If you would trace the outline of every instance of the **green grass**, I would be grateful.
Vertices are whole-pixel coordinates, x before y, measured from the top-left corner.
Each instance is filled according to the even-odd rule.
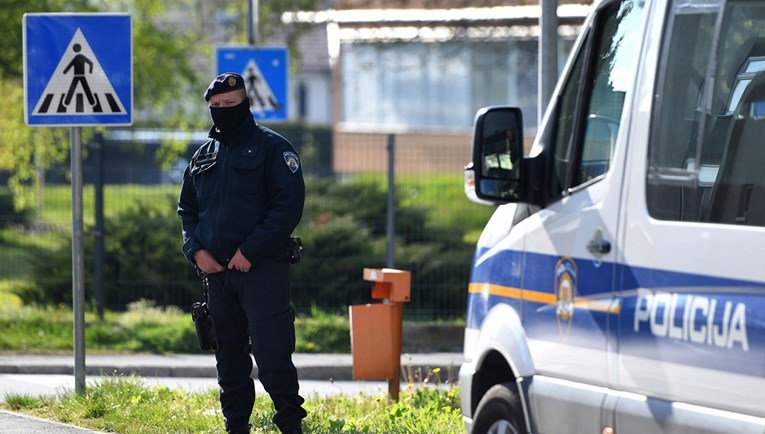
[[[127,184],[125,185],[107,185],[104,189],[104,213],[107,217],[116,214],[129,208],[137,203],[152,204],[162,208],[172,202],[168,198],[177,199],[179,192],[179,186],[173,184],[151,185],[152,186]],[[69,228],[71,231],[72,213],[72,197],[71,186],[65,185],[45,186],[43,196],[44,206],[39,216],[40,222]],[[83,189],[83,217],[85,224],[94,224],[95,195],[93,185],[85,185]]]
[[[422,175],[403,174],[397,175],[396,186],[399,195],[402,199],[401,206],[416,206],[430,210],[429,225],[471,232],[477,231],[485,225],[495,208],[469,202],[464,193],[462,173],[445,173]],[[140,202],[165,207],[178,197],[179,187],[173,184],[153,185],[127,185],[107,185],[104,190],[104,212],[107,217],[121,212]],[[40,223],[71,230],[72,198],[71,187],[67,185],[51,185],[44,188],[41,199],[44,204],[37,218]],[[83,216],[86,226],[94,223],[94,190],[92,185],[84,185],[83,190]],[[381,189],[387,189],[387,179],[385,174],[369,173],[355,176],[353,180],[376,183]]]
[[[222,433],[223,427],[218,400],[218,391],[191,392],[172,389],[165,386],[147,386],[135,377],[111,377],[89,383],[81,396],[70,390],[53,397],[34,397],[27,395],[7,395],[5,404],[0,407],[36,416],[97,430],[126,434],[151,433]],[[409,384],[402,392],[398,402],[389,402],[385,395],[376,396],[363,394],[354,396],[309,397],[304,405],[309,414],[304,423],[307,432],[318,434],[349,433],[428,434],[443,434],[460,433],[464,431],[459,408],[459,390],[455,387],[448,388]],[[258,395],[251,420],[254,433],[275,434],[279,432],[271,422],[274,410],[268,396]]]
[[[402,200],[401,205],[421,207],[430,210],[429,221],[431,225],[449,228],[457,230],[468,228],[480,229],[485,225],[495,208],[470,202],[464,194],[463,173],[444,173],[440,174],[415,175],[411,174],[399,174],[396,178],[396,189]],[[385,174],[370,173],[357,176],[359,180],[375,182],[383,189],[387,189],[387,178]]]
[[[0,247],[2,254],[0,264],[0,281],[17,279],[22,281],[27,279],[31,272],[31,259],[35,253],[43,249],[55,249],[61,246],[65,239],[50,232],[31,229],[24,231],[19,227],[10,227],[0,228]],[[0,285],[0,293],[4,289]]]
[[[298,316],[296,319],[296,352],[309,353],[350,353],[350,333],[349,320],[347,316],[327,313],[313,307],[309,316]]]
[[[30,259],[39,249],[51,250],[61,246],[70,236],[72,228],[72,198],[71,187],[67,185],[45,186],[41,200],[44,205],[39,213],[33,220],[33,224],[24,226],[12,225],[0,228],[0,247],[2,251],[0,265],[0,280],[19,280],[5,287],[12,289],[14,285],[24,285],[31,272]],[[108,185],[104,191],[105,217],[113,216],[139,203],[146,203],[159,207],[167,207],[178,194],[178,186],[171,185],[146,186],[142,185]],[[94,192],[92,184],[83,187],[83,218],[86,226],[93,226],[95,221]],[[4,289],[0,284],[0,293]]]
[[[51,250],[61,246],[71,235],[71,187],[67,185],[47,185],[42,192],[41,202],[43,206],[31,224],[23,227],[19,225],[0,228],[0,281],[10,281],[0,285],[0,293],[30,284],[31,260],[40,249]],[[464,241],[469,244],[475,243],[494,209],[469,202],[463,191],[462,174],[446,174],[410,175],[403,174],[397,177],[396,186],[404,206],[415,206],[429,210],[428,225],[448,229],[462,234]],[[105,217],[114,216],[140,203],[158,207],[172,207],[177,197],[179,186],[172,184],[154,186],[138,185],[107,185],[104,190]],[[94,225],[94,192],[92,184],[83,187],[83,215],[86,226]],[[354,180],[377,183],[381,189],[387,188],[386,174],[364,174],[356,176]]]
[[[473,245],[477,242],[484,226],[491,216],[496,207],[477,204],[469,201],[464,193],[463,174],[445,173],[424,175],[404,174],[397,175],[396,182],[397,195],[401,197],[401,205],[421,207],[429,210],[428,223],[432,226],[445,228],[456,231],[463,231],[462,239],[465,243]],[[354,179],[375,182],[382,189],[387,189],[387,179],[386,174],[370,173],[359,175]]]
[[[447,173],[442,174],[415,175],[407,174],[397,175],[396,187],[401,198],[403,206],[415,206],[432,210],[429,219],[431,225],[451,228],[482,228],[495,208],[472,203],[465,197],[462,174]],[[104,192],[105,214],[109,216],[120,212],[139,202],[155,204],[159,206],[167,206],[168,198],[176,199],[179,192],[179,186],[171,184],[153,186],[139,185],[106,185]],[[45,186],[43,200],[45,205],[39,218],[44,223],[71,227],[71,187],[66,185]],[[92,185],[85,185],[83,189],[83,213],[86,224],[92,224],[94,212],[94,193]],[[387,188],[387,179],[385,174],[372,173],[355,176],[355,180],[374,182],[384,189]]]
[[[103,321],[99,320],[94,312],[87,312],[85,316],[86,327],[85,334],[88,349],[97,352],[197,352],[196,343],[193,326],[190,316],[174,308],[158,308],[146,303],[134,303],[129,310],[121,313],[107,312]],[[72,351],[73,315],[70,307],[1,306],[0,311],[0,329],[5,330],[0,336],[0,351],[46,354]]]
[[[105,312],[104,319],[99,321],[95,312],[86,312],[85,319],[86,324],[85,335],[88,350],[98,353],[133,352],[178,353],[199,353],[192,319],[189,314],[173,307],[161,308],[147,302],[138,302],[130,304],[127,312]],[[73,316],[70,306],[42,307],[22,306],[18,300],[6,295],[0,298],[0,346],[0,351],[31,354],[43,354],[72,352]],[[296,351],[309,353],[350,353],[349,325],[347,316],[327,314],[314,308],[310,316],[299,316],[296,320]]]

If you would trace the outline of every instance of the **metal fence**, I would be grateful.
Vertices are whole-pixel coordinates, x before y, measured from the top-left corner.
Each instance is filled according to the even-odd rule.
[[[292,270],[292,298],[298,313],[308,313],[313,308],[347,312],[347,305],[370,302],[371,283],[362,280],[362,269],[391,266],[412,271],[412,299],[404,311],[409,320],[460,318],[464,315],[466,291],[475,241],[492,209],[469,203],[462,192],[462,168],[469,158],[469,137],[465,134],[416,134],[336,132],[322,137],[298,134],[289,137],[304,158],[308,194],[306,211],[298,231],[306,243],[305,259]],[[180,250],[180,225],[174,212],[184,158],[167,170],[161,170],[153,158],[159,147],[155,140],[120,139],[114,134],[104,144],[101,156],[89,151],[83,165],[86,246],[100,239],[107,247],[104,251],[103,305],[118,310],[136,298],[152,298],[160,304],[174,304],[186,309],[199,293],[191,266],[183,260]],[[14,291],[22,290],[28,300],[46,302],[47,284],[57,279],[66,284],[68,242],[71,237],[71,193],[67,176],[68,163],[46,171],[44,186],[37,191],[37,209],[31,214],[19,216],[10,211],[7,195],[0,198],[0,248],[0,280]],[[94,248],[86,248],[86,299],[96,305],[98,280],[93,271],[97,262]],[[140,225],[142,219],[153,222],[150,231],[161,231],[159,247],[140,235],[125,235],[125,226]],[[97,172],[103,173],[103,208],[106,224],[103,228],[94,228]],[[143,260],[146,268],[157,262],[166,264],[149,272],[140,270]],[[389,185],[395,188],[395,201],[388,201]],[[200,136],[194,136],[189,149],[195,148]],[[61,288],[59,296],[66,300],[66,288]],[[131,214],[123,214],[129,208],[141,208]],[[393,213],[387,212],[390,203],[395,204]]]

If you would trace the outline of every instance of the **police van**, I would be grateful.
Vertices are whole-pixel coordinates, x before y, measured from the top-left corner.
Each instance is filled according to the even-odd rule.
[[[499,205],[483,231],[474,256],[469,286],[463,366],[459,374],[464,421],[470,433],[540,434],[765,433],[765,0],[604,0],[594,5],[574,46],[530,150],[524,155],[521,110],[511,107],[487,107],[476,114],[471,162],[465,169],[465,191],[473,201]]]

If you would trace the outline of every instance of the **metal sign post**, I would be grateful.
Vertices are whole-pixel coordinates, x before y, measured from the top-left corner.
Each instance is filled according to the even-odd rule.
[[[259,19],[259,4],[258,0],[249,0],[248,5],[250,20],[248,20],[248,41],[251,46],[256,46],[257,42],[257,35]]]
[[[84,288],[84,261],[82,179],[82,160],[81,127],[72,127],[70,131],[71,151],[72,217],[72,262],[73,272],[72,276],[73,290],[74,338],[74,365],[75,387],[76,392],[81,394],[85,388],[85,353]]]
[[[232,72],[240,74],[244,78],[247,95],[250,103],[250,109],[254,119],[260,121],[279,122],[288,120],[288,67],[289,55],[286,47],[263,47],[257,45],[257,37],[259,18],[259,0],[248,0],[248,45],[234,46],[222,46],[216,47],[215,61],[217,74]]]
[[[387,137],[388,165],[387,180],[388,184],[386,213],[387,211],[386,226],[386,237],[387,243],[386,268],[394,268],[395,226],[395,134],[389,133]]]
[[[539,53],[538,80],[539,78],[538,93],[538,124],[541,124],[546,109],[555,87],[558,75],[557,59],[558,19],[557,14],[558,0],[540,0],[541,12],[539,22],[540,32],[538,49]]]

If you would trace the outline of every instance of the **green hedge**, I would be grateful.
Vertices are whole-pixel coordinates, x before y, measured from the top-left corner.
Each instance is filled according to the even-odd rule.
[[[296,149],[300,157],[302,164],[304,174],[322,177],[331,176],[333,163],[333,143],[332,128],[328,126],[311,126],[300,123],[281,123],[277,125],[263,124],[276,131],[290,141]]]
[[[308,312],[314,306],[326,311],[345,310],[348,304],[368,303],[371,285],[361,279],[364,267],[382,268],[386,259],[385,221],[386,193],[378,182],[329,178],[307,177],[307,200],[302,221],[296,231],[304,241],[305,253],[303,261],[292,268],[292,299],[299,312]],[[154,301],[161,306],[174,305],[186,309],[201,296],[201,286],[192,267],[181,254],[180,223],[175,213],[176,196],[168,196],[164,204],[150,206],[142,202],[105,218],[105,277],[106,307],[123,310],[129,303],[144,299]],[[429,223],[430,210],[411,204],[404,207],[401,198],[396,197],[395,267],[412,271],[412,299],[408,312],[424,312],[428,319],[459,316],[464,312],[464,292],[468,280],[473,246],[463,241],[464,233],[450,228],[435,226]],[[55,248],[41,252],[33,258],[33,284],[24,286],[19,294],[26,303],[50,304],[71,303],[71,240],[64,240]],[[85,248],[86,286],[92,289],[94,255],[92,227],[87,227]],[[88,293],[88,300],[93,301],[93,295]]]
[[[167,206],[160,208],[140,203],[116,215],[105,220],[104,253],[104,273],[106,305],[113,308],[124,309],[129,303],[141,300],[152,300],[161,306],[176,306],[187,307],[201,296],[201,287],[193,268],[180,253],[180,224],[171,201],[168,197]],[[34,284],[21,289],[19,295],[25,303],[44,304],[72,303],[72,274],[71,239],[67,233],[58,235],[69,238],[60,243],[61,247],[43,251],[32,258]],[[89,226],[85,231],[84,253],[86,286],[93,289],[93,269],[94,257],[93,228]],[[93,295],[89,294],[92,302]]]
[[[14,203],[14,197],[9,188],[0,188],[0,227],[5,226],[10,224],[27,223],[32,216],[32,210],[17,210]]]

